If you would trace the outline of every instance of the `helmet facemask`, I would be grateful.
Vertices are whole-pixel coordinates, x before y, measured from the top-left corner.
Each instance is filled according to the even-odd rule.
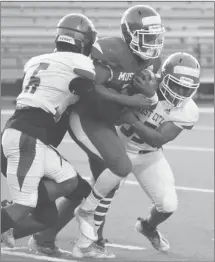
[[[174,107],[179,107],[181,106],[183,101],[188,98],[192,98],[196,92],[199,86],[199,83],[194,83],[194,80],[191,78],[183,76],[180,76],[178,80],[178,78],[173,76],[174,75],[166,74],[159,86],[161,92],[164,97],[169,104]]]
[[[164,35],[163,35],[165,31],[164,27],[160,25],[151,25],[146,28],[147,29],[135,30],[133,33],[130,31],[131,38],[130,47],[135,54],[139,56],[143,59],[153,59],[159,57],[161,53],[163,47],[164,41]]]

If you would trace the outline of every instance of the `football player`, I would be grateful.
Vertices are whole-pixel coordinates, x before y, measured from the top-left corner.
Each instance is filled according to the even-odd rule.
[[[109,198],[108,194],[117,187],[122,180],[132,171],[132,166],[123,146],[116,133],[114,126],[120,111],[125,106],[146,109],[147,105],[145,104],[134,102],[133,99],[138,97],[142,100],[144,96],[148,97],[149,104],[147,109],[149,109],[159,101],[156,93],[153,89],[146,91],[143,86],[139,86],[143,93],[130,96],[123,94],[125,87],[131,83],[132,77],[137,71],[153,66],[153,60],[159,57],[163,46],[163,37],[164,31],[159,14],[153,8],[143,5],[138,5],[130,8],[123,14],[121,21],[121,29],[122,37],[109,37],[98,40],[92,48],[91,56],[94,60],[94,64],[99,64],[103,72],[96,71],[96,90],[99,95],[99,110],[78,111],[82,127],[91,142],[104,160],[107,168],[103,171],[97,180],[90,195],[83,204],[76,209],[76,217],[80,226],[81,235],[88,238],[89,243],[98,239],[96,230],[94,226],[94,213],[98,205],[105,197]],[[90,244],[86,241],[82,243],[78,240],[78,244],[84,248]],[[114,70],[107,70],[111,67],[116,69]],[[116,70],[121,72],[115,74]],[[105,75],[105,68],[108,74]],[[110,88],[115,91],[111,92]]]
[[[36,206],[38,198],[38,186],[41,179],[44,175],[49,178],[53,179],[56,183],[54,189],[50,187],[49,194],[49,199],[52,201],[60,197],[69,195],[76,189],[78,182],[77,173],[70,163],[63,158],[52,145],[52,131],[59,120],[62,114],[70,104],[76,103],[81,98],[87,104],[94,89],[95,72],[93,63],[89,56],[92,46],[96,39],[96,32],[94,26],[90,20],[85,16],[77,14],[69,14],[60,20],[57,27],[56,46],[56,52],[34,57],[27,62],[24,69],[25,74],[23,82],[22,92],[17,98],[17,105],[15,113],[7,122],[2,135],[2,145],[4,153],[7,159],[7,180],[13,203],[1,209],[1,232],[4,233],[9,229],[14,227],[15,223],[27,216]]]

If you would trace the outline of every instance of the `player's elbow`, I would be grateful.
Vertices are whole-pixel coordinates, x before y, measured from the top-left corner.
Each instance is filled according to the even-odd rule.
[[[148,143],[150,146],[159,148],[164,144],[166,143],[165,140],[160,137],[158,137],[150,139],[150,141],[148,141]]]
[[[156,147],[159,148],[163,146],[165,144],[174,139],[168,139],[170,138],[160,135],[162,136],[159,136],[151,140],[151,143],[149,143],[152,147]]]

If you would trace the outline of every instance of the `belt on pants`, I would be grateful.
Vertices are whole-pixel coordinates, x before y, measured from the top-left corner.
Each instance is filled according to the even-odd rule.
[[[137,153],[141,154],[145,154],[153,152],[154,152],[156,151],[145,150],[141,150]]]
[[[158,147],[160,148],[156,148],[158,149],[154,151],[146,150],[141,150],[137,153],[141,154],[145,154],[149,153],[156,152],[159,150],[162,150],[163,152],[163,147]]]

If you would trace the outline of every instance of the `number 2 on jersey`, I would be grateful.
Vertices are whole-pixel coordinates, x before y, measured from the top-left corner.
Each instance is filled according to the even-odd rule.
[[[39,65],[34,71],[31,77],[30,78],[28,85],[25,87],[24,88],[24,92],[28,92],[34,94],[36,90],[36,88],[40,85],[40,81],[41,81],[39,77],[36,76],[40,70],[45,70],[49,67],[49,63],[40,63]]]
[[[128,128],[127,129],[123,126],[121,126],[120,130],[125,136],[130,137],[131,137],[131,140],[136,143],[140,144],[144,144],[145,143],[144,139],[139,137],[135,132],[133,127],[131,126]],[[149,127],[156,130],[157,126],[152,124],[147,121],[145,121],[144,124]]]

